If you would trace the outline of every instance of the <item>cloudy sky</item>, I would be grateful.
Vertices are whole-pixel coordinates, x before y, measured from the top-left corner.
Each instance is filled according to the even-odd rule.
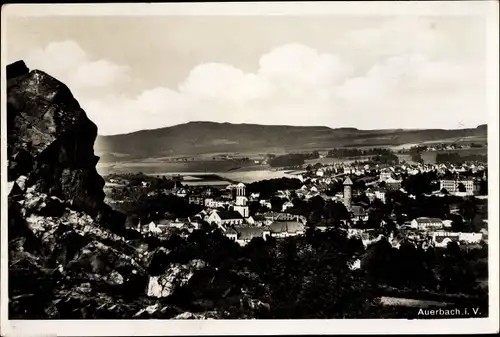
[[[9,63],[23,58],[29,68],[43,70],[67,84],[89,116],[98,125],[100,134],[115,134],[162,127],[193,121],[299,125],[322,125],[332,127],[356,127],[362,129],[391,128],[448,128],[473,127],[487,122],[485,21],[477,17],[372,17],[323,15],[319,16],[168,16],[146,17],[7,17],[6,30],[6,53]]]

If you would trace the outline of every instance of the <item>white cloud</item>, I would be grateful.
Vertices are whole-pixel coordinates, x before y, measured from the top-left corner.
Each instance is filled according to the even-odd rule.
[[[27,66],[33,69],[38,69],[43,71],[58,79],[64,83],[76,94],[80,95],[95,94],[97,90],[105,87],[126,85],[130,79],[128,74],[129,70],[128,66],[118,65],[104,59],[98,60],[91,60],[90,56],[74,41],[68,40],[69,41],[55,42],[51,43],[44,48],[35,50],[26,57]]]
[[[471,127],[484,122],[486,116],[484,94],[485,89],[483,65],[479,62],[461,62],[429,56],[427,52],[436,46],[442,37],[433,35],[433,28],[419,21],[407,23],[397,21],[372,30],[359,31],[348,36],[355,49],[361,45],[375,52],[382,49],[386,56],[368,57],[371,63],[365,70],[335,54],[321,52],[305,45],[294,43],[277,47],[262,55],[255,72],[249,73],[229,64],[219,63],[204,63],[193,67],[186,78],[175,88],[160,87],[147,89],[135,96],[124,95],[120,88],[130,80],[128,67],[115,64],[108,60],[93,60],[74,42],[53,43],[42,50],[35,51],[27,61],[31,68],[38,67],[59,78],[68,85],[90,117],[98,125],[100,134],[114,134],[161,127],[198,120],[207,120],[221,122],[302,125],[325,125],[333,127],[352,126],[365,129],[390,128],[453,127],[453,119],[464,121]],[[423,36],[409,37],[408,32],[422,31]],[[384,41],[383,48],[376,46]],[[90,95],[97,92],[101,95]]]

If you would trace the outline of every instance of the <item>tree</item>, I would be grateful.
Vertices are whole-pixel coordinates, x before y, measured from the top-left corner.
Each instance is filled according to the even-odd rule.
[[[449,219],[452,220],[452,230],[455,232],[465,232],[467,231],[462,216],[461,216],[457,214],[450,214]]]
[[[466,189],[463,183],[459,183],[458,186],[458,191],[461,192],[466,192]]]
[[[272,211],[277,212],[281,212],[282,208],[283,203],[284,205],[285,200],[280,198],[274,197],[270,199],[271,207]]]
[[[249,210],[250,215],[252,216],[258,213],[263,213],[269,210],[267,209],[268,208],[258,202],[259,201],[253,201],[248,204]]]
[[[473,197],[472,198],[468,198],[460,204],[460,212],[463,217],[466,221],[471,222],[474,217],[478,212],[478,208],[477,199]]]

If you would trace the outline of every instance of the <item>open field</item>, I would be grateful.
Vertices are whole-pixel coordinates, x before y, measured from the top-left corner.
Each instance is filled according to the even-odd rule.
[[[295,171],[281,170],[277,171],[271,170],[256,170],[252,171],[244,171],[222,172],[157,172],[148,174],[154,176],[177,176],[179,175],[188,179],[182,180],[182,184],[193,186],[208,185],[221,185],[240,182],[246,183],[250,183],[258,181],[285,177],[294,178],[294,173],[298,174],[301,171]]]
[[[178,162],[164,162],[147,160],[145,161],[124,162],[116,163],[99,163],[97,166],[98,172],[105,175],[111,173],[121,174],[130,173],[136,173],[141,172],[145,174],[155,174],[179,172],[228,172],[236,170],[248,170],[269,169],[265,166],[255,165],[250,165],[242,166],[230,161],[200,161]]]

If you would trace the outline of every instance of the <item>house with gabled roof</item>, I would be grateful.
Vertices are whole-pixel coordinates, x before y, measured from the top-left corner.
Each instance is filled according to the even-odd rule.
[[[367,221],[368,219],[368,214],[365,209],[361,206],[357,205],[355,205],[351,207],[351,212],[352,220],[357,221],[361,220],[363,221]]]
[[[411,222],[411,227],[422,231],[426,230],[443,228],[443,223],[442,219],[437,218],[423,217],[418,217],[420,218],[413,219]]]
[[[225,231],[228,226],[235,226],[244,224],[244,219],[240,213],[236,211],[232,210],[223,211],[215,210],[209,215],[207,222],[211,223],[215,223],[220,228]]]
[[[294,236],[304,234],[305,230],[305,225],[300,222],[296,220],[290,221],[275,221],[270,225],[269,225],[271,236],[281,238],[290,236]]]

